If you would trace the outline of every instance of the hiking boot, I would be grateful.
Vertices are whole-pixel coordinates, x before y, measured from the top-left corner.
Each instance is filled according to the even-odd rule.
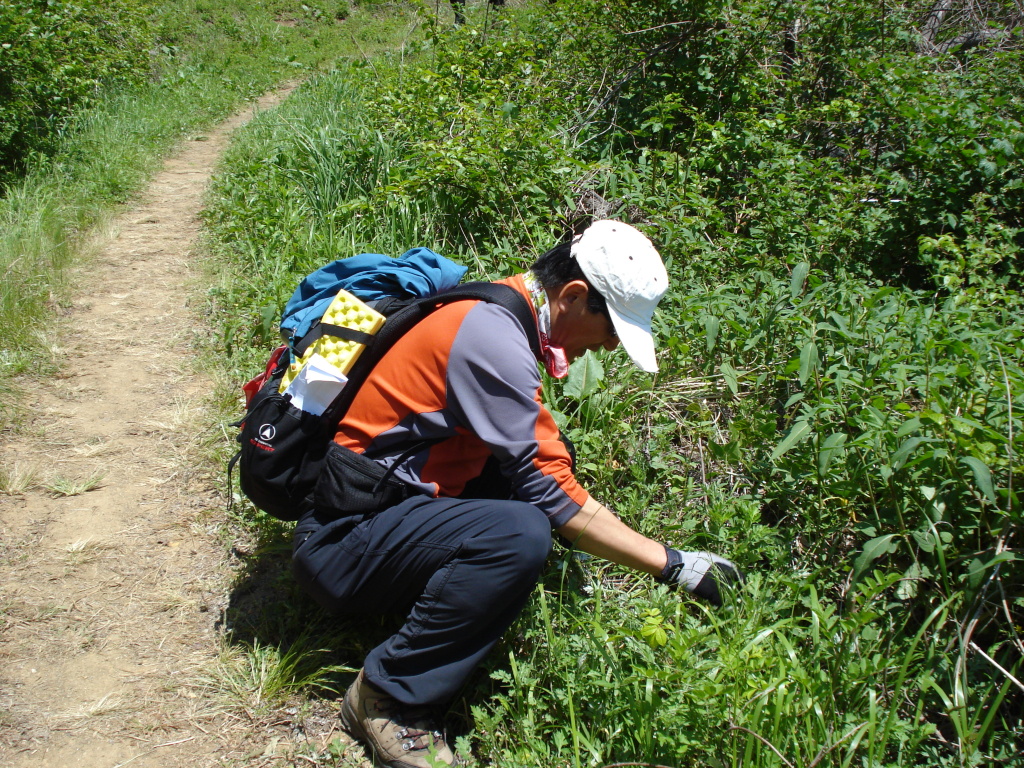
[[[406,706],[376,689],[365,680],[362,670],[346,692],[342,705],[340,718],[343,726],[350,734],[368,745],[377,761],[391,768],[439,768],[443,766],[460,766],[464,764],[447,745],[444,735],[427,708]]]

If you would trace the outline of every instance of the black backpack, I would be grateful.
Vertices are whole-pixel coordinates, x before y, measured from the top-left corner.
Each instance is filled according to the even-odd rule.
[[[376,335],[363,339],[367,344],[348,374],[348,382],[320,416],[305,412],[291,404],[291,396],[279,392],[280,383],[288,367],[288,347],[276,349],[263,375],[247,385],[250,397],[245,416],[237,423],[240,449],[228,464],[229,484],[233,466],[238,465],[241,490],[257,508],[281,520],[293,521],[314,507],[320,512],[339,516],[375,511],[392,505],[411,495],[408,486],[395,479],[378,464],[333,442],[337,427],[367,375],[397,340],[422,319],[445,304],[466,300],[483,300],[503,307],[513,313],[525,331],[536,358],[541,358],[537,329],[533,311],[525,298],[510,286],[476,281],[428,297],[413,299],[386,298],[373,307],[387,318]],[[324,329],[313,327],[306,336],[321,335]],[[420,442],[408,450],[409,454],[425,445]],[[309,346],[305,336],[295,347]]]

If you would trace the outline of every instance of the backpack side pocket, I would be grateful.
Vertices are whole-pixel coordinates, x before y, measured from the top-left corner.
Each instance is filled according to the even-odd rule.
[[[330,513],[339,517],[355,514],[372,514],[401,502],[414,493],[406,484],[394,478],[378,463],[363,455],[350,450],[332,441],[329,446],[320,477],[315,486],[314,505],[318,512]]]
[[[330,441],[323,418],[300,410],[290,404],[290,398],[277,392],[272,380],[255,399],[242,425],[239,437],[240,446],[239,475],[241,490],[256,507],[281,520],[296,520],[312,507],[313,490],[323,465],[325,452]]]

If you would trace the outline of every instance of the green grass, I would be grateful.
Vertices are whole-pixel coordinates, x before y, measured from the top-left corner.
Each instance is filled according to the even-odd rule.
[[[214,708],[235,713],[242,712],[253,722],[257,722],[278,707],[300,694],[340,694],[336,687],[336,674],[357,671],[347,667],[324,663],[329,652],[310,646],[309,639],[300,637],[289,647],[284,650],[257,642],[250,646],[242,644],[225,644],[218,659],[195,683]]]
[[[86,477],[72,478],[60,475],[54,476],[42,483],[44,489],[55,496],[64,497],[77,496],[102,487],[105,473],[97,472]]]
[[[0,492],[10,495],[16,495],[21,494],[36,486],[39,482],[40,470],[36,465],[27,466],[16,461],[11,464],[0,468]]]

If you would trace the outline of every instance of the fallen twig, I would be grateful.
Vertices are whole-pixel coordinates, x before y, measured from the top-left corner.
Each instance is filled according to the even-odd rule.
[[[730,723],[729,730],[738,730],[743,731],[753,736],[767,746],[790,768],[794,768],[793,764],[785,758],[783,754],[770,742],[762,736],[747,728],[735,725]]]
[[[978,653],[1007,677],[1011,681],[1024,692],[1024,684],[1011,673],[1003,667],[983,650],[972,640],[970,643],[970,647]]]

